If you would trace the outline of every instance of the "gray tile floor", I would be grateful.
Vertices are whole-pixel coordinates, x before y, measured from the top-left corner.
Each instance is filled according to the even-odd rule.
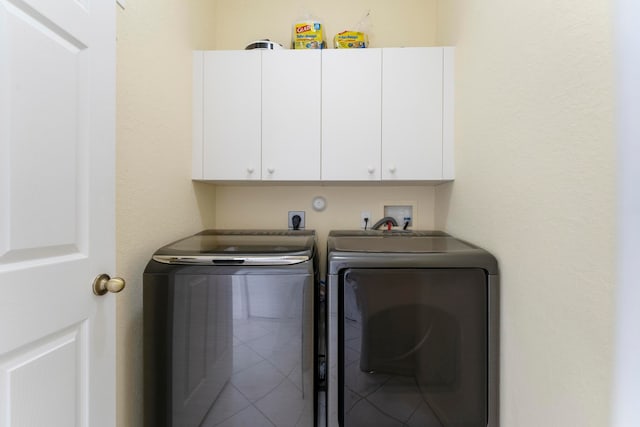
[[[313,402],[311,388],[312,366],[309,358],[303,373],[301,366],[302,344],[300,319],[271,319],[251,318],[249,319],[234,319],[233,372],[230,379],[212,407],[202,425],[204,427],[260,427],[264,426],[289,427],[305,427],[313,425]]]

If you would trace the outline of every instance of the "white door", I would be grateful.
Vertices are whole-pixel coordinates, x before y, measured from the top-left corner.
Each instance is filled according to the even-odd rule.
[[[113,1],[63,0],[0,0],[0,427],[25,427],[115,426],[115,388],[114,295],[97,296],[92,293],[92,280],[100,273],[114,273],[114,157],[115,5]]]

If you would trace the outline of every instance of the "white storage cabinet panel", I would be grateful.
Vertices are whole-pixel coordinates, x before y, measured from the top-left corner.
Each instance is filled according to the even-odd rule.
[[[382,180],[441,180],[443,171],[443,152],[442,148],[443,136],[443,47],[431,48],[386,48],[382,52]]]
[[[380,181],[381,129],[381,49],[322,50],[322,181]]]
[[[193,51],[193,58],[192,81],[192,179],[197,180],[203,180],[203,174],[203,107],[204,95],[202,90],[203,86],[204,60],[204,51]]]
[[[203,180],[261,180],[261,51],[204,51],[203,80]]]
[[[454,104],[455,52],[455,47],[444,47],[443,50],[443,173],[442,180],[453,180],[455,175],[454,160]]]
[[[276,51],[262,51],[262,179],[278,181],[320,181],[321,113],[321,50],[298,51],[292,50],[278,50]]]

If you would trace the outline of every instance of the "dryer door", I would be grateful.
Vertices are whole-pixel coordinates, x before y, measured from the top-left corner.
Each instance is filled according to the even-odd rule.
[[[339,283],[338,320],[338,364],[339,417],[341,426],[419,425],[428,427],[443,426],[472,427],[487,426],[487,277],[482,269],[356,269],[345,270]]]

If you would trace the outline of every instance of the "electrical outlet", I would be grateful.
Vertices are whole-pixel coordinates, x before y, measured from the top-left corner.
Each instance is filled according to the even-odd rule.
[[[300,218],[300,222],[298,228],[300,229],[304,229],[305,227],[305,212],[303,211],[289,211],[288,214],[288,220],[287,224],[289,229],[295,229],[294,224],[294,217],[299,216]]]
[[[363,229],[370,229],[372,224],[372,220],[370,211],[362,211],[361,213],[360,224],[360,228]]]

